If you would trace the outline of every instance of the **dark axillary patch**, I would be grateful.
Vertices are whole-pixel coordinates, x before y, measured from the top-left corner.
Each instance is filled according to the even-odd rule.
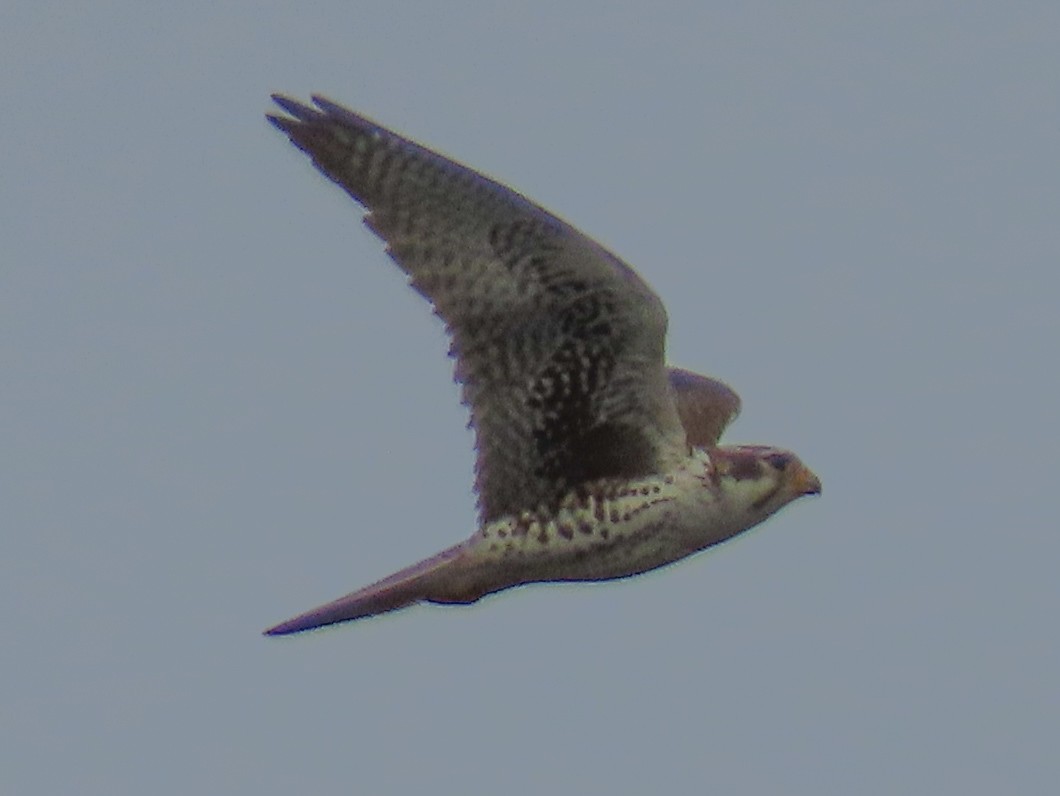
[[[641,430],[624,422],[599,416],[598,397],[613,376],[616,350],[622,343],[614,337],[613,312],[604,295],[584,293],[569,303],[559,318],[561,344],[535,378],[527,397],[528,406],[535,419],[533,434],[537,456],[535,476],[556,485],[556,500],[571,488],[590,481],[607,478],[632,478],[649,474],[653,468],[653,448]]]
[[[615,362],[623,347],[621,323],[606,286],[594,286],[582,274],[556,261],[560,248],[556,230],[537,219],[521,219],[494,225],[488,232],[489,245],[515,276],[542,291],[540,314],[517,333],[526,342],[535,337],[533,348],[549,352],[529,383],[525,402],[531,417],[534,449],[533,475],[541,482],[553,485],[552,500],[558,502],[569,489],[590,481],[607,478],[633,478],[651,473],[654,463],[653,448],[641,430],[619,419],[599,417],[599,395],[614,375]]]
[[[553,463],[558,466],[568,486],[572,487],[599,479],[632,479],[648,475],[652,472],[653,450],[642,431],[629,425],[616,423],[604,423],[570,439],[558,457],[553,457]]]

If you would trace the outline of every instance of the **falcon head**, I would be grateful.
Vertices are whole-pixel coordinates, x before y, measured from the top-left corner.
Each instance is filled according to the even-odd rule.
[[[821,493],[821,480],[792,452],[766,446],[748,446],[721,446],[712,450],[711,457],[714,464],[714,478],[719,491],[734,510],[744,512],[749,526],[762,521],[787,504],[804,495],[816,495]]]

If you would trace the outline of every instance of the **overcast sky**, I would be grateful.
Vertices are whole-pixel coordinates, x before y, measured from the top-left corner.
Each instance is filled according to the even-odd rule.
[[[13,794],[736,794],[1053,793],[1060,776],[1060,531],[1056,517],[1060,387],[1060,10],[1056,3],[564,3],[407,3],[18,3],[0,13],[0,387],[0,791]],[[472,445],[441,326],[360,223],[358,209],[262,118],[271,92],[323,93],[513,185],[599,240],[637,268],[668,305],[671,361],[729,381],[745,405],[727,440],[789,446],[822,476],[824,496],[795,503],[748,536],[660,572],[618,584],[523,587],[463,609],[426,606],[309,635],[266,640],[262,628],[390,573],[467,536],[475,529]]]

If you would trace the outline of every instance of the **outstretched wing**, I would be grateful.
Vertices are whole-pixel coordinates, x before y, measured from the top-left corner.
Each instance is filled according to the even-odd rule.
[[[688,445],[703,448],[716,446],[724,430],[739,414],[741,404],[738,395],[729,387],[720,381],[678,368],[669,368],[669,378],[679,416],[687,436]]]
[[[664,365],[665,311],[657,296],[627,265],[585,236],[514,191],[323,98],[313,96],[314,108],[276,95],[272,98],[290,115],[267,117],[312,159],[317,168],[366,208],[365,224],[387,244],[387,251],[447,324],[457,370],[477,439],[476,483],[482,520],[556,504],[572,487],[599,478],[634,478],[660,471],[689,452]]]

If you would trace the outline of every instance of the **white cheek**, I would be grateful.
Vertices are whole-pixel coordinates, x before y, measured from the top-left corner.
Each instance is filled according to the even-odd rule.
[[[762,509],[756,509],[753,504],[769,494],[775,486],[775,482],[768,478],[749,478],[740,480],[734,479],[723,479],[722,487],[729,503],[733,508],[752,513],[760,513]]]

